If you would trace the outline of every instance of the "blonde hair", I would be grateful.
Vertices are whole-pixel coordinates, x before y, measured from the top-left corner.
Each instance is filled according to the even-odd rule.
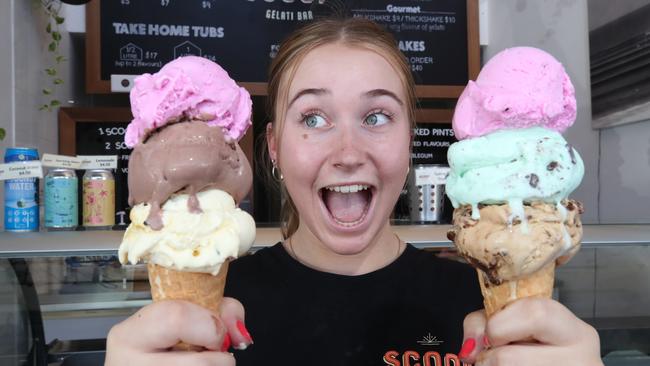
[[[340,43],[350,46],[361,47],[375,52],[386,59],[397,72],[405,91],[408,116],[411,126],[415,128],[415,105],[416,101],[415,86],[408,62],[397,46],[395,38],[386,30],[374,22],[360,18],[346,18],[342,19],[324,19],[315,21],[294,32],[282,43],[276,56],[271,64],[269,74],[267,107],[273,126],[273,133],[277,141],[276,146],[280,146],[280,139],[288,101],[288,90],[299,64],[310,51],[320,46],[335,43]],[[285,240],[298,229],[299,219],[296,208],[283,183],[280,181],[280,191],[285,200],[282,205],[280,218],[282,235]],[[266,172],[270,172],[271,168],[269,158],[265,157],[262,164]],[[262,154],[268,154],[267,148],[262,148]]]

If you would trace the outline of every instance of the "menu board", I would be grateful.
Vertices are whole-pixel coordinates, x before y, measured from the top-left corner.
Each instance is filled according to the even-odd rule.
[[[154,72],[172,59],[186,55],[197,55],[216,61],[236,80],[255,94],[265,94],[268,66],[278,50],[280,43],[290,32],[315,19],[334,15],[366,18],[377,22],[393,33],[411,66],[420,97],[457,97],[468,80],[476,75],[479,69],[477,0],[278,0],[231,0],[227,1],[207,0],[95,0],[88,5],[87,53],[88,63],[87,88],[89,92],[110,92],[109,78],[113,75],[135,75]]]
[[[115,220],[116,228],[125,228],[129,223],[128,188],[128,161],[132,150],[125,145],[124,140],[125,129],[131,119],[131,112],[126,108],[61,108],[59,114],[59,154],[72,156],[79,155],[117,155],[118,161],[117,169],[112,171],[115,181],[115,207],[116,215]],[[76,171],[80,181],[84,171]]]

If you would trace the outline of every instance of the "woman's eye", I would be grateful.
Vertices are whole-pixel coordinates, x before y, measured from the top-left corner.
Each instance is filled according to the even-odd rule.
[[[365,118],[364,123],[367,125],[371,126],[375,126],[382,125],[390,121],[390,117],[389,117],[385,114],[380,112],[376,112],[369,115]]]
[[[303,117],[303,122],[307,127],[311,128],[315,128],[322,127],[326,125],[326,121],[325,120],[322,116],[315,114],[311,114]]]

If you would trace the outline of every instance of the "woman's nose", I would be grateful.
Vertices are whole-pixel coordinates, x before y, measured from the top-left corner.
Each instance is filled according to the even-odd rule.
[[[332,164],[338,167],[350,169],[356,168],[363,164],[365,160],[365,142],[361,133],[353,126],[339,126],[339,133],[337,134],[332,156]]]

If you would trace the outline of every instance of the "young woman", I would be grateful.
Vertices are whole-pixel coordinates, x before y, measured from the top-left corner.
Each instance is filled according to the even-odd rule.
[[[413,82],[408,65],[391,35],[372,22],[357,19],[317,21],[297,32],[284,42],[272,65],[269,83],[270,122],[267,128],[268,152],[274,177],[279,180],[287,198],[283,210],[283,242],[231,263],[226,292],[231,298],[224,301],[220,318],[201,308],[185,302],[171,301],[151,304],[111,330],[107,344],[107,365],[158,365],[187,364],[242,365],[461,365],[460,359],[482,365],[601,365],[597,333],[556,301],[532,298],[515,302],[487,321],[481,310],[481,297],[473,268],[436,257],[402,242],[392,231],[388,220],[408,175],[415,100]],[[207,348],[205,352],[176,352],[167,350],[180,340]]]

